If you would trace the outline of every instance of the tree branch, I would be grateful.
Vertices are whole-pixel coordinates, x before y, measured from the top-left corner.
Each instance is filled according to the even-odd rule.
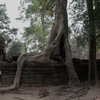
[[[73,0],[74,1],[70,2],[69,7],[66,9],[68,10],[73,2],[75,1]]]

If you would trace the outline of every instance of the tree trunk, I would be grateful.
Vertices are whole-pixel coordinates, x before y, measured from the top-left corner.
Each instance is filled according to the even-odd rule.
[[[61,56],[61,60],[62,58],[67,69],[69,78],[69,84],[76,85],[80,83],[77,75],[74,68],[72,60],[72,57],[69,44],[68,39],[68,22],[66,8],[67,4],[67,0],[56,0],[55,15],[55,21],[52,27],[47,47],[43,50],[43,52],[36,54],[31,53],[29,54],[24,54],[19,57],[17,63],[17,70],[15,78],[13,87],[8,88],[4,89],[5,91],[6,89],[6,91],[11,89],[18,88],[18,87],[20,83],[20,81],[22,69],[24,62],[30,62],[32,61],[38,63],[49,63],[51,62],[51,58],[55,57],[56,56]],[[65,56],[63,56],[63,54],[64,52]],[[3,89],[1,90],[3,91]]]
[[[45,49],[45,23],[44,18],[45,14],[43,9],[41,16],[42,28],[42,30],[43,34],[42,32],[43,38],[42,42],[43,46],[43,49]]]
[[[91,79],[91,69],[95,68],[94,69],[95,75],[95,82],[97,86],[98,84],[98,78],[97,71],[96,58],[96,37],[95,24],[94,14],[93,7],[93,0],[87,0],[87,4],[88,12],[90,27],[89,30],[90,34],[89,32],[90,35],[89,40],[90,38],[89,43],[89,67],[88,80],[90,83]]]
[[[91,80],[91,73],[92,61],[92,52],[93,54],[92,47],[92,41],[89,41],[89,62],[88,75],[88,81],[90,84]]]

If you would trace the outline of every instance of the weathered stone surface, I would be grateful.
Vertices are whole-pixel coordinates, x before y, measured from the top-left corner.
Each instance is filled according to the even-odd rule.
[[[4,38],[0,36],[0,60],[2,60],[4,55],[5,55],[4,50],[5,46],[5,42]]]
[[[43,85],[57,85],[67,83],[67,76],[66,71],[64,66],[60,64],[57,65],[49,64],[40,65],[40,64],[35,65],[35,64],[31,62],[29,63],[24,65],[22,73],[21,82],[21,84],[28,84]],[[17,66],[16,62],[12,62],[9,67],[4,66],[6,67],[4,68],[3,66],[2,73],[2,83],[5,84],[9,83],[13,83],[14,78],[16,71]]]
[[[25,63],[23,68],[21,80],[21,84],[28,84],[43,85],[52,85],[63,84],[67,84],[68,79],[67,74],[67,72],[65,67],[62,63],[56,64],[36,64],[33,62],[29,62],[31,63]],[[15,61],[11,62],[10,64],[6,62],[1,62],[2,70],[2,83],[5,84],[12,84],[14,79],[17,68],[17,62]],[[76,59],[75,58],[74,65],[75,69],[79,77],[80,81],[87,81],[88,77],[88,62],[83,60],[81,61],[80,61]],[[99,60],[97,64],[98,70],[98,74],[100,80],[100,65]]]

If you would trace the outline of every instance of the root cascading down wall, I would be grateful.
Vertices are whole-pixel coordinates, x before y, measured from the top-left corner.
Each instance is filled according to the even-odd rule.
[[[41,85],[55,85],[66,84],[68,83],[68,79],[67,72],[65,67],[62,63],[52,64],[54,63],[50,64],[36,64],[33,62],[29,62],[31,63],[25,63],[23,68],[21,80],[21,84],[29,84],[38,85],[36,86]],[[10,64],[4,61],[1,62],[2,72],[2,77],[1,75],[2,80],[2,84],[13,84],[13,82],[17,68],[17,64],[16,61],[11,62]],[[79,77],[80,81],[87,81],[88,77],[88,60],[73,59],[73,63],[76,71]],[[100,60],[97,60],[98,76],[100,81]],[[94,79],[93,76],[92,79]]]
[[[21,86],[22,84],[26,84],[41,85],[55,85],[66,84],[68,80],[67,79],[67,73],[64,65],[60,64],[36,64],[36,65],[32,62],[28,63],[29,64],[25,63],[23,68],[21,80]],[[9,63],[11,64],[7,66],[3,66],[2,69],[2,84],[13,84],[13,82],[15,75],[17,67],[17,63],[15,62],[11,62],[13,63]]]

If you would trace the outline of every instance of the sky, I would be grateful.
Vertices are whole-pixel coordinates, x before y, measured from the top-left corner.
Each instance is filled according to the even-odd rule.
[[[19,17],[19,12],[18,8],[20,5],[20,0],[0,0],[0,4],[4,4],[5,3],[6,4],[8,17],[9,17],[11,21],[10,26],[10,28],[18,28],[19,29],[17,37],[20,39],[21,38],[21,34],[19,33],[24,32],[23,28],[29,26],[30,24],[28,20],[25,24],[25,21],[23,24],[23,21],[19,21],[15,19]],[[69,1],[71,2],[72,0]]]
[[[19,12],[18,8],[20,4],[20,0],[0,0],[0,4],[4,4],[5,3],[7,8],[7,12],[6,12],[11,21],[10,26],[10,28],[18,28],[19,29],[18,36],[17,36],[20,40],[21,37],[20,32],[24,32],[23,27],[25,27],[29,26],[29,22],[24,23],[26,22],[23,23],[22,21],[19,21],[15,19],[19,17]]]

